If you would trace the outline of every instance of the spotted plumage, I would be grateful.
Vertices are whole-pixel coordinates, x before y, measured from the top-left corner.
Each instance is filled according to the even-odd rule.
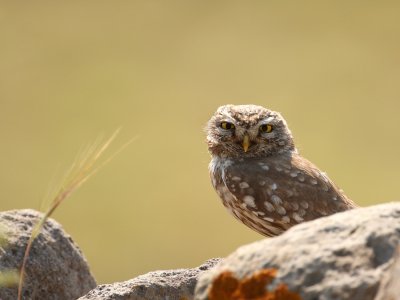
[[[276,236],[296,224],[356,207],[354,203],[322,172],[313,164],[299,155],[295,147],[291,133],[283,117],[278,113],[259,106],[251,105],[227,105],[219,108],[207,124],[207,144],[212,157],[210,165],[210,174],[213,185],[226,208],[238,219],[249,227],[266,236]]]

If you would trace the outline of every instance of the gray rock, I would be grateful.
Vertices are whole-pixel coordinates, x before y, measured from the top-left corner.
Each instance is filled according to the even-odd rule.
[[[382,279],[378,294],[375,300],[400,300],[400,248],[398,248],[395,256],[393,260],[393,263],[389,270],[385,273]]]
[[[211,259],[199,267],[191,269],[182,269],[162,271],[156,271],[148,273],[127,281],[100,285],[83,297],[79,298],[79,300],[99,299],[106,300],[181,300],[188,300],[193,299],[194,289],[199,275],[214,266],[220,259]]]
[[[96,282],[91,274],[87,263],[81,251],[71,238],[55,220],[49,219],[44,225],[41,232],[33,242],[26,268],[26,273],[23,294],[23,299],[75,299],[83,295],[96,286]],[[0,270],[20,269],[28,240],[33,227],[43,215],[37,211],[25,209],[27,210],[16,210],[0,212],[0,225],[4,228],[6,236],[6,244],[0,247]],[[17,299],[17,287],[3,288],[0,288],[0,299]]]
[[[383,275],[391,270],[397,248],[400,242],[400,203],[391,203],[371,207],[355,209],[295,226],[282,235],[274,238],[266,239],[241,247],[210,271],[202,274],[196,287],[195,300],[214,299],[237,299],[240,294],[244,299],[249,298],[249,291],[254,291],[258,288],[264,296],[276,293],[288,293],[285,299],[322,300],[335,299],[370,300],[374,299],[378,291]],[[277,275],[273,275],[270,284],[266,278],[271,274],[275,269]]]

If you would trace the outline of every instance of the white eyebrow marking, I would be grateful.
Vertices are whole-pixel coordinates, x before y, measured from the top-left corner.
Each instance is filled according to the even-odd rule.
[[[268,117],[264,119],[263,119],[259,122],[263,122],[267,123],[271,122],[276,118],[273,116],[269,116],[271,117]]]

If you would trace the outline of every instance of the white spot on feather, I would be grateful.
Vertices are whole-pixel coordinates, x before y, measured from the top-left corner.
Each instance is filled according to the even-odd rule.
[[[241,182],[240,184],[239,182],[239,187],[242,189],[248,188],[249,186],[250,185],[246,182]]]
[[[271,197],[271,201],[277,206],[282,205],[283,203],[280,197],[276,195],[272,195]]]
[[[303,218],[298,215],[300,214],[294,213],[292,215],[293,219],[297,222],[301,222],[305,220]]]
[[[299,216],[303,217],[306,213],[307,212],[303,209],[300,209],[298,212]]]
[[[270,203],[266,201],[264,203],[265,208],[266,206],[267,211],[272,212],[275,210],[274,206]]]
[[[255,201],[254,197],[247,195],[245,196],[244,196],[243,200],[248,206],[252,207],[256,207],[255,202]]]
[[[284,207],[280,206],[277,207],[277,212],[282,215],[285,215],[286,213],[286,211]]]
[[[308,202],[304,201],[301,201],[300,204],[304,209],[307,209],[309,206]]]

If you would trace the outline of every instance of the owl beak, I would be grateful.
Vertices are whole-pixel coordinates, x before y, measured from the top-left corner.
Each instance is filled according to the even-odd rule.
[[[247,152],[250,145],[250,140],[248,135],[246,134],[243,139],[242,145],[243,147],[244,152]]]

